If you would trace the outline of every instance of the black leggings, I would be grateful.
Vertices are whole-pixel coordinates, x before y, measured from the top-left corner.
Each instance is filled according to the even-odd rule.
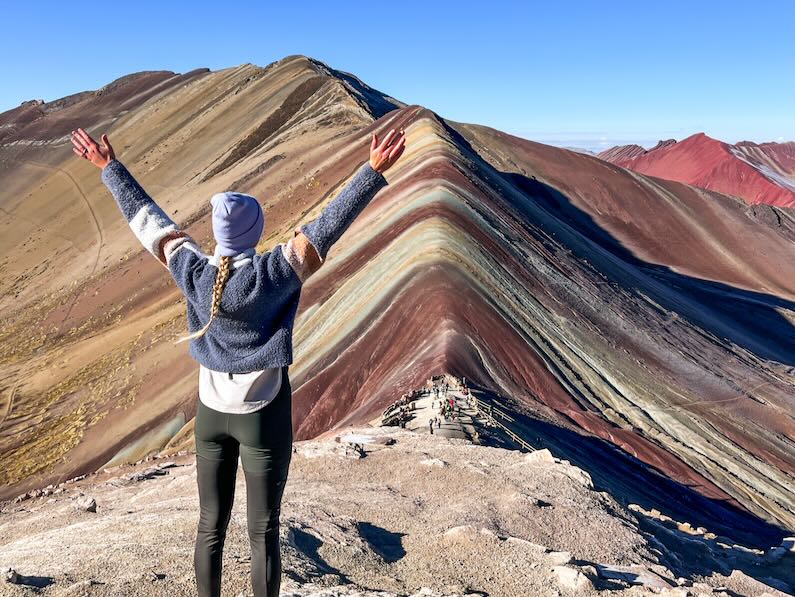
[[[244,414],[227,414],[209,408],[199,400],[194,431],[196,446],[197,478],[200,506],[200,514],[194,558],[199,597],[220,597],[223,547],[234,499],[235,483],[239,456],[244,470],[247,493],[247,524],[251,550],[251,580],[255,597],[278,597],[281,578],[281,564],[279,540],[279,518],[281,501],[292,453],[291,387],[288,377],[288,366],[282,368],[282,385],[276,398],[261,410]]]

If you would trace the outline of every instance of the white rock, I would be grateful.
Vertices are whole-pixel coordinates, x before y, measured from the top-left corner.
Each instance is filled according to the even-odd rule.
[[[531,463],[538,464],[554,464],[556,460],[548,449],[544,448],[545,449],[536,450],[532,452],[527,453],[524,457],[526,461]]]
[[[561,566],[567,564],[571,562],[573,558],[571,553],[567,551],[552,551],[546,554],[546,556],[551,565],[557,565]]]
[[[75,501],[75,507],[81,510],[89,512],[96,512],[97,504],[93,497],[83,495],[85,496],[79,496]]]
[[[569,477],[575,481],[588,488],[593,489],[593,483],[590,474],[580,468],[570,464],[568,461],[563,461],[563,466],[560,470]]]
[[[576,569],[568,566],[555,566],[551,569],[556,576],[560,585],[571,590],[578,591],[583,591],[588,589],[592,586],[590,581],[583,573]]]

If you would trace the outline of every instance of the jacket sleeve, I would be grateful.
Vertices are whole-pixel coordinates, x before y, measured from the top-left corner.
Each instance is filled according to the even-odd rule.
[[[168,268],[182,292],[190,295],[194,279],[208,261],[208,256],[204,255],[195,241],[184,231],[156,204],[122,163],[115,159],[109,162],[101,171],[101,180],[110,191],[132,231],[141,243],[164,267]],[[178,254],[178,259],[173,258]]]
[[[388,183],[382,174],[374,170],[368,162],[362,165],[342,191],[326,206],[314,221],[296,227],[293,231],[294,236],[285,243],[280,243],[262,262],[262,267],[267,268],[268,276],[275,282],[279,282],[274,278],[285,277],[283,262],[287,263],[302,284],[321,266],[331,245],[338,239],[380,189]]]
[[[318,266],[323,263],[329,249],[340,237],[381,188],[388,184],[383,174],[373,169],[368,160],[357,171],[349,182],[339,193],[322,211],[316,219],[295,229],[295,237],[290,241],[298,255],[305,254],[309,248],[304,246],[308,244],[316,251],[314,257]],[[287,247],[286,255],[290,254],[291,248]]]
[[[322,261],[317,251],[311,243],[308,237],[301,231],[300,227],[296,227],[293,231],[294,235],[287,243],[281,243],[277,248],[280,250],[281,256],[289,265],[295,273],[302,285],[309,276],[320,268]],[[270,257],[275,259],[279,257],[279,253],[273,251]]]

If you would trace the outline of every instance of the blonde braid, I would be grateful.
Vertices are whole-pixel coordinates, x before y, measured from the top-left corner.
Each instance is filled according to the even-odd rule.
[[[211,304],[210,317],[206,325],[201,329],[187,336],[178,339],[175,344],[200,337],[206,332],[214,317],[217,313],[220,306],[221,296],[230,271],[231,256],[219,256],[219,264],[212,292],[212,299]]]

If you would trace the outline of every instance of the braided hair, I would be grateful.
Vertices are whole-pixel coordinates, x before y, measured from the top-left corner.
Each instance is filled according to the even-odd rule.
[[[206,325],[201,329],[187,336],[178,339],[175,344],[200,337],[206,332],[219,309],[221,297],[224,287],[229,275],[231,258],[230,256],[223,255],[219,257],[219,264],[212,292],[212,299],[210,313],[210,317]]]

